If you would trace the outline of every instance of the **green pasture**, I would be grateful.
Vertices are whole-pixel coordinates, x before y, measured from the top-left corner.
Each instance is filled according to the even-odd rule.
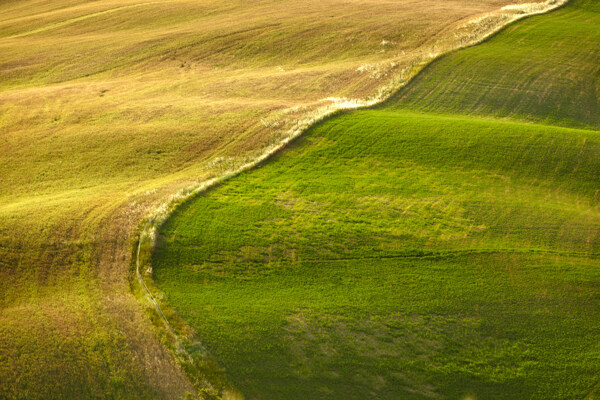
[[[516,24],[483,45],[456,52],[434,63],[410,85],[381,108],[343,113],[315,127],[264,165],[234,178],[183,205],[162,228],[153,260],[155,282],[248,399],[585,399],[600,395],[600,158],[598,62],[600,27],[600,2],[580,0],[554,13]]]

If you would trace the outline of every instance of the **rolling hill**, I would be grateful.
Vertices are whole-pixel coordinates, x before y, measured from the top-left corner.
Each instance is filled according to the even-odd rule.
[[[162,227],[152,262],[152,278],[165,297],[163,302],[184,334],[186,321],[234,385],[249,399],[426,399],[574,399],[598,397],[600,215],[600,125],[598,120],[600,29],[600,2],[575,0],[561,10],[514,24],[483,44],[454,52],[435,61],[384,105],[366,110],[345,112],[314,127],[272,159],[184,203]],[[200,360],[207,356],[190,345],[188,351]]]

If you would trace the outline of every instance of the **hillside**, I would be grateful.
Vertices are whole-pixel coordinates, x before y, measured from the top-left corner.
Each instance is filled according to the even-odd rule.
[[[550,18],[537,17],[522,23],[508,27],[501,35],[488,41],[484,46],[478,46],[453,53],[429,65],[426,72],[418,76],[399,92],[387,106],[397,103],[398,107],[421,111],[491,116],[572,127],[600,129],[600,56],[600,30],[598,26],[598,5],[595,1],[578,2],[580,6],[554,15]]]
[[[162,228],[153,260],[153,278],[169,305],[191,326],[233,383],[249,399],[395,399],[399,398],[564,399],[595,398],[598,394],[599,293],[600,215],[600,134],[597,117],[600,2],[575,0],[561,10],[517,23],[483,44],[453,53],[436,61],[387,103],[370,110],[347,112],[319,124],[267,162],[185,203]]]
[[[176,191],[217,175],[263,150],[317,108],[335,102],[328,97],[365,97],[373,95],[393,74],[414,63],[440,39],[448,37],[471,18],[496,10],[509,2],[500,0],[435,0],[220,1],[164,0],[152,1],[15,0],[0,3],[0,398],[177,398],[192,388],[188,379],[161,344],[149,318],[130,290],[132,248],[142,218]]]

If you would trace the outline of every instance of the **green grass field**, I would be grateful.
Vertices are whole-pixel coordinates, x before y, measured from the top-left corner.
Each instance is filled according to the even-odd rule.
[[[192,326],[236,387],[249,399],[585,399],[600,396],[600,188],[599,75],[600,1],[575,0],[562,10],[519,23],[480,46],[458,51],[435,62],[388,103],[376,109],[344,113],[316,126],[266,164],[232,179],[183,205],[163,227],[153,261],[155,282],[184,320]]]

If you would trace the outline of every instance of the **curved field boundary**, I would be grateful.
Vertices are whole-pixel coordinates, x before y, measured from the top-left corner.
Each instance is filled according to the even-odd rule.
[[[481,43],[499,32],[510,24],[524,18],[553,11],[567,4],[570,0],[547,0],[540,3],[530,3],[506,6],[498,11],[467,21],[457,27],[456,32],[446,39],[437,41],[429,51],[425,51],[415,57],[413,62],[392,77],[386,85],[382,86],[373,98],[363,99],[331,98],[323,99],[331,103],[314,110],[301,120],[277,143],[267,147],[255,158],[247,161],[237,168],[232,167],[219,176],[181,190],[171,196],[144,219],[138,240],[135,245],[135,274],[145,297],[162,322],[166,331],[176,344],[175,355],[179,362],[191,361],[192,358],[183,345],[181,339],[165,315],[158,301],[145,282],[145,278],[151,279],[151,266],[147,267],[146,274],[142,272],[141,250],[144,245],[151,252],[155,245],[158,229],[168,218],[178,206],[218,184],[226,180],[261,164],[317,123],[342,111],[371,107],[386,101],[398,90],[408,83],[430,63],[441,56],[454,51]],[[219,393],[220,389],[211,383],[206,376],[194,378],[210,391]],[[223,393],[224,399],[233,399],[242,396],[231,387]],[[369,66],[369,70],[374,69],[392,69],[397,65],[393,61],[387,65]]]

